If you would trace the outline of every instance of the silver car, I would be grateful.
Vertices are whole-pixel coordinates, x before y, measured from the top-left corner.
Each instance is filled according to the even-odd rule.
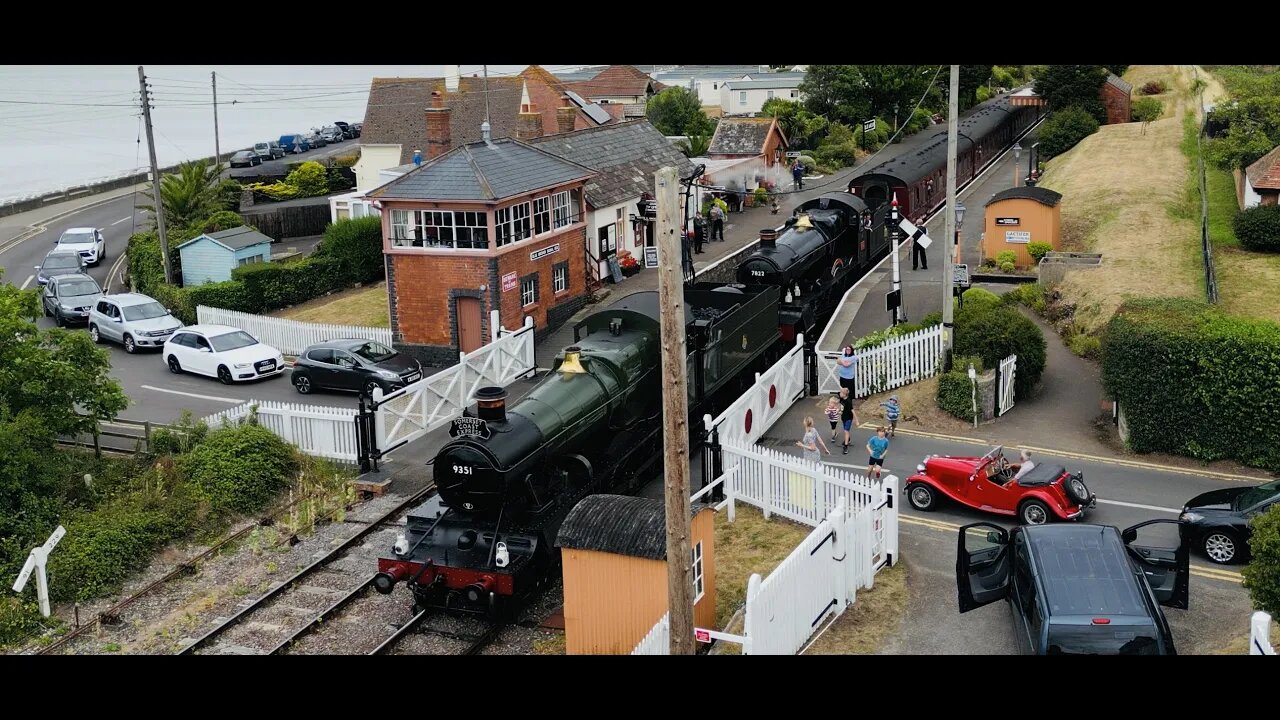
[[[60,327],[72,324],[85,324],[88,320],[89,311],[103,295],[102,291],[95,280],[86,274],[65,274],[51,277],[45,287],[42,296],[42,303],[45,315],[55,318],[56,324]]]
[[[134,353],[140,348],[160,348],[184,324],[171,315],[165,307],[149,296],[130,292],[103,296],[90,311],[88,320],[90,335],[96,344],[108,340],[122,344],[127,353]]]

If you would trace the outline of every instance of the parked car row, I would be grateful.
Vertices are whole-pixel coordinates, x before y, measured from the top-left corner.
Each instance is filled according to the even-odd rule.
[[[255,166],[265,162],[285,157],[289,153],[298,154],[346,140],[360,137],[363,123],[349,123],[337,121],[331,125],[320,128],[313,128],[309,133],[289,133],[282,135],[276,140],[256,143],[252,149],[239,151],[231,157],[230,166],[234,168]]]

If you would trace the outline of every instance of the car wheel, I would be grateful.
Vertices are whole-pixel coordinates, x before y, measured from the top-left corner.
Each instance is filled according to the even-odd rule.
[[[51,317],[54,315],[49,310],[47,304],[42,304],[42,307],[45,317]]]
[[[364,387],[364,394],[370,397],[373,397],[373,392],[375,388],[381,388],[380,384],[375,381],[370,380]]]
[[[59,311],[55,311],[54,315],[55,321],[55,325],[58,327],[66,327],[66,323],[63,316]]]
[[[183,372],[179,362],[176,356],[170,355],[167,360],[168,367],[171,373],[176,374],[180,374]]]
[[[134,339],[130,335],[126,334],[123,339],[123,345],[126,352],[133,355],[137,349]]]
[[[1237,557],[1240,553],[1240,544],[1235,535],[1229,532],[1220,530],[1215,530],[1207,533],[1202,540],[1202,547],[1207,557],[1213,562],[1219,564],[1230,564],[1236,561]]]
[[[1082,505],[1088,501],[1089,497],[1089,493],[1087,487],[1079,476],[1071,474],[1063,484],[1067,496],[1075,505]]]
[[[233,378],[228,368],[224,365],[220,365],[217,370],[217,377],[223,384],[228,385],[233,384]]]
[[[936,496],[932,488],[928,485],[924,483],[913,483],[907,487],[907,494],[909,502],[914,509],[921,511],[928,511],[932,510],[936,503]]]
[[[1024,502],[1019,509],[1019,517],[1023,524],[1028,525],[1040,525],[1048,523],[1051,518],[1050,510],[1042,501],[1032,499]]]
[[[297,374],[295,373],[293,377],[293,383],[297,391],[301,394],[310,394],[312,387],[309,377],[304,374]]]
[[[89,326],[89,334],[92,340],[96,344],[101,344],[102,341],[97,327],[94,323]]]

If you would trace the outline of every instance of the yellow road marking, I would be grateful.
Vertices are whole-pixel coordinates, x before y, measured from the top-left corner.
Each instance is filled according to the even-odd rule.
[[[1192,575],[1209,579],[1240,583],[1244,580],[1240,573],[1217,568],[1192,565],[1190,571]],[[899,514],[899,522],[928,528],[945,532],[955,532],[963,526],[943,521]],[[979,535],[984,534],[976,530],[971,530],[970,534]]]
[[[1178,474],[1221,479],[1241,482],[1258,483],[1267,480],[1265,476],[1249,476],[1195,468],[1183,468],[1141,461],[1110,457],[1105,457],[1070,451],[1019,444],[1007,446],[1011,448],[1025,449],[1048,455],[1065,457],[1113,465],[1155,470]],[[953,441],[975,445],[991,447],[1001,443],[985,439],[941,434],[899,427],[897,431],[907,435],[913,435]],[[857,426],[861,429],[876,430],[880,425],[864,423]]]

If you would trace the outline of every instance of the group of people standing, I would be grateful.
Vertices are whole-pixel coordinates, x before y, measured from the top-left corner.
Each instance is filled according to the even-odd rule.
[[[717,197],[713,197],[701,216],[694,218],[693,238],[694,242],[694,254],[702,254],[704,241],[724,240],[724,228],[728,210],[728,204],[723,200]]]
[[[856,361],[852,345],[846,345],[837,361],[837,365],[841,388],[838,395],[829,398],[826,413],[831,429],[831,442],[837,441],[838,427],[843,429],[843,454],[848,454],[851,441],[852,428],[859,423],[854,407],[856,372]],[[902,412],[895,394],[880,404],[886,408],[886,417],[890,426],[878,428],[875,435],[869,438],[866,445],[868,453],[867,476],[880,477],[890,443],[889,438],[896,434],[896,426]],[[804,436],[796,445],[802,449],[804,459],[815,462],[820,461],[822,451],[831,454],[815,427],[812,416],[804,419]]]

